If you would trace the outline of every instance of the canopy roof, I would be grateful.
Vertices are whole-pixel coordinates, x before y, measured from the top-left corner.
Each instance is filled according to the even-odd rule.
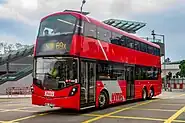
[[[122,20],[114,19],[110,19],[103,21],[104,23],[112,26],[127,32],[132,33],[136,33],[136,31],[137,31],[146,25],[146,23],[131,21]]]

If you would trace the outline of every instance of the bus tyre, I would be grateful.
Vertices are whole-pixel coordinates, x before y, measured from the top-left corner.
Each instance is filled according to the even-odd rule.
[[[147,98],[147,92],[145,88],[142,90],[142,100],[146,100]]]
[[[150,91],[148,99],[152,99],[153,95],[154,97],[154,93],[153,89],[150,89]]]
[[[102,91],[99,96],[98,103],[99,101],[99,108],[101,108],[101,109],[106,107],[108,104],[108,94],[104,91]]]

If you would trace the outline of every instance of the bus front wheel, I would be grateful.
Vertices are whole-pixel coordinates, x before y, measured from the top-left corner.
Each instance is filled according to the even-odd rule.
[[[99,100],[98,98],[99,104],[99,108],[105,108],[108,104],[108,94],[104,91],[102,91],[99,96]]]

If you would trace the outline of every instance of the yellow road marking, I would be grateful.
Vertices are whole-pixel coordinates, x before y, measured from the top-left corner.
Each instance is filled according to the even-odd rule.
[[[139,106],[147,104],[153,102],[160,100],[161,99],[157,99],[155,100],[151,100],[143,103],[137,104],[133,106],[129,106],[129,107],[118,110],[117,110],[113,112],[102,115],[91,119],[83,122],[81,123],[87,123],[95,121],[103,118],[109,116],[120,112],[123,111],[127,110],[138,107]]]
[[[185,106],[179,110],[173,115],[164,122],[165,123],[171,123],[173,121],[185,111]]]
[[[179,110],[172,110],[160,109],[151,109],[139,108],[132,108],[138,110],[143,110],[156,111],[162,111],[171,112],[175,112]]]
[[[13,123],[11,122],[16,122],[28,119],[40,116],[43,116],[48,114],[50,113],[43,113],[41,114],[33,115],[21,118],[9,121],[7,122]]]
[[[127,110],[138,107],[142,105],[144,105],[155,101],[162,100],[164,100],[162,99],[156,99],[158,100],[153,100],[143,103],[137,104],[133,106],[129,106],[129,107],[117,110],[113,112],[109,113],[99,116],[96,117],[85,121],[81,123],[87,123],[95,121],[103,118],[111,115],[114,114],[118,113],[122,111]],[[164,99],[165,99],[174,98],[178,97],[185,96],[185,94],[181,94],[176,96],[165,98]]]
[[[165,121],[165,119],[152,118],[138,117],[124,116],[105,116],[108,118],[112,118],[125,119],[132,119],[143,120],[147,120],[160,121]],[[103,115],[93,114],[83,114],[86,116],[94,116],[99,117],[97,116],[101,116]]]
[[[166,121],[166,119],[152,118],[142,117],[138,117],[124,116],[107,116],[107,118],[112,118],[125,119],[131,119],[140,120],[144,120],[157,121]],[[95,114],[84,114],[84,116],[95,116],[96,117],[101,116],[103,115]],[[174,120],[174,122],[179,122],[183,123],[184,122],[185,123],[185,121],[183,120]]]

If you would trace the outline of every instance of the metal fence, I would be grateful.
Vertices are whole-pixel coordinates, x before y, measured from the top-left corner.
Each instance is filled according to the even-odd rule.
[[[167,80],[167,85],[166,86],[167,88],[165,89],[172,91],[173,89],[184,90],[185,90],[185,78],[177,78],[175,79]],[[165,88],[164,84],[163,87]]]
[[[8,87],[6,90],[6,95],[10,96],[15,95],[31,95],[31,88],[29,87]]]

